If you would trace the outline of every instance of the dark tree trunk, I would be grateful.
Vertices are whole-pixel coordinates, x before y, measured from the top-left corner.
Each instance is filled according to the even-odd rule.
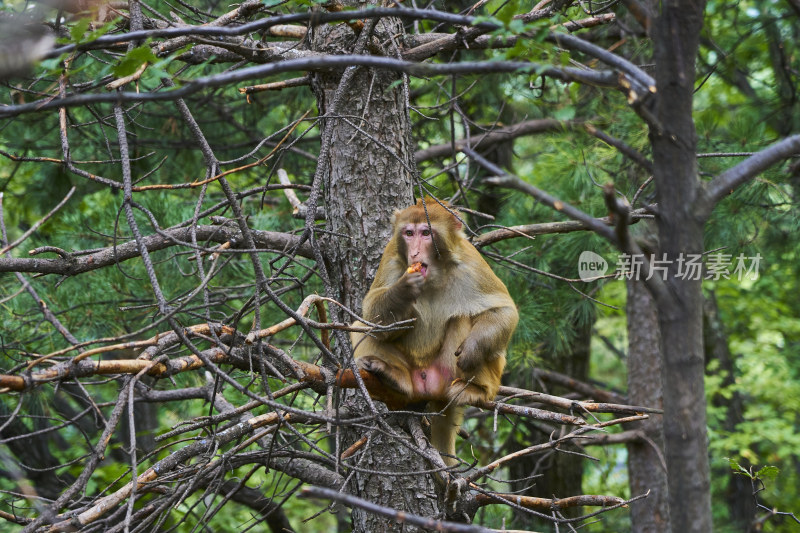
[[[390,232],[390,218],[393,212],[413,204],[414,151],[411,142],[411,127],[403,85],[390,86],[401,78],[397,73],[359,67],[346,87],[333,116],[322,122],[323,137],[327,129],[331,135],[330,157],[320,162],[324,188],[324,201],[327,214],[326,241],[329,262],[328,267],[333,285],[340,288],[340,301],[355,310],[360,310],[361,300],[369,288]],[[314,48],[330,53],[350,51],[356,39],[353,31],[345,24],[333,26],[320,26],[315,30]],[[342,72],[314,75],[313,86],[321,117],[329,112],[342,77]],[[397,20],[382,19],[375,29],[375,39],[381,42],[391,42],[390,36],[402,34],[403,28]],[[390,56],[395,53],[390,44],[384,52]]]
[[[522,457],[509,465],[509,478],[522,481],[515,482],[512,486],[514,492],[542,498],[563,497],[570,495],[582,494],[582,482],[584,466],[584,458],[576,455],[554,451],[544,455],[533,455]],[[593,321],[576,327],[577,331],[570,353],[555,356],[547,363],[550,369],[569,376],[580,381],[587,381],[589,367],[591,336]],[[546,442],[553,437],[551,426],[520,420],[512,438],[508,442],[509,448],[507,452],[512,453],[538,442]],[[528,513],[516,511],[514,526],[544,531],[553,529],[552,523],[538,518]],[[510,375],[509,384],[530,389],[540,390],[542,385],[514,379]],[[583,508],[571,508],[561,511],[567,517],[581,516]],[[574,391],[559,387],[555,387],[546,391],[553,394],[566,394]],[[562,449],[584,452],[570,443],[564,443]]]
[[[582,486],[584,459],[580,456],[564,453],[556,453],[551,456],[548,467],[542,473],[542,477],[536,480],[536,485],[531,494],[544,498],[561,497],[583,493]],[[552,369],[582,382],[587,382],[590,357],[591,335],[594,321],[590,321],[580,327],[576,326],[577,334],[569,354],[556,358]],[[582,508],[574,508],[563,511],[564,515],[568,517],[578,516],[582,515]],[[562,395],[572,392],[565,389],[555,388],[551,393]],[[570,449],[571,445],[567,443],[566,448]],[[546,439],[551,436],[547,434]]]
[[[734,385],[736,378],[735,364],[729,348],[727,335],[719,315],[716,298],[714,292],[709,292],[704,301],[704,340],[706,363],[715,360],[719,362],[718,372],[722,374],[722,387],[730,387]],[[725,497],[730,519],[737,531],[750,532],[756,516],[756,508],[752,493],[752,487],[749,479],[741,475],[734,475],[727,466],[714,474],[720,477],[729,479]],[[716,395],[710,399],[716,407],[725,407],[726,413],[723,427],[726,432],[736,432],[737,425],[744,420],[743,413],[744,409],[743,400],[738,391],[734,391],[729,398]],[[742,464],[746,469],[750,464]]]
[[[314,75],[312,83],[321,116],[326,116],[322,125],[322,142],[330,135],[330,157],[321,157],[317,173],[322,179],[327,222],[323,239],[328,253],[326,266],[335,298],[356,312],[360,312],[361,302],[371,283],[390,232],[390,218],[393,212],[413,203],[413,181],[414,165],[406,93],[397,73],[359,68],[355,71]],[[354,474],[348,491],[383,506],[419,515],[434,517],[441,515],[433,477],[414,473],[431,469],[431,465],[383,432],[360,428],[343,432],[340,451],[364,436],[369,436],[369,443],[354,459],[364,471]],[[330,53],[352,52],[357,36],[348,25],[315,27],[313,47]],[[375,533],[401,530],[410,532],[419,530],[359,509],[352,509],[352,531]],[[383,42],[385,55],[394,56],[397,50],[391,43],[404,30],[397,20],[383,19],[376,26],[369,47]],[[349,408],[368,414],[369,408],[364,398],[354,391],[344,401]],[[403,438],[410,438],[403,432],[401,416],[388,418],[388,426]],[[344,362],[349,355],[349,351],[340,337],[339,351]],[[342,89],[342,79],[351,77],[346,84]],[[380,411],[386,412],[382,404],[376,404]]]
[[[658,303],[663,359],[664,429],[669,482],[670,519],[673,531],[705,533],[712,530],[704,384],[701,280],[679,275],[680,260],[703,252],[703,220],[695,214],[693,206],[699,191],[696,151],[696,136],[692,115],[696,55],[703,18],[704,1],[662,1],[654,27],[655,74],[657,87],[655,117],[657,122],[650,129],[659,215],[658,219],[660,250],[670,263],[665,290],[659,293]]]
[[[670,531],[667,476],[663,463],[664,437],[661,417],[654,416],[648,420],[637,424],[635,428],[644,434],[645,440],[628,444],[628,465],[631,496],[637,496],[651,491],[647,498],[632,503],[630,507],[632,531],[636,533],[665,533]],[[661,358],[657,311],[652,297],[641,281],[629,280],[627,284],[628,354],[628,398],[630,404],[661,408],[663,403],[661,376]]]

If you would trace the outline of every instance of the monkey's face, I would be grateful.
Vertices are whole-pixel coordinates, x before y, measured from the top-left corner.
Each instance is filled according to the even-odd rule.
[[[401,245],[400,249],[405,251],[405,258],[409,267],[417,263],[422,263],[419,271],[423,277],[427,278],[429,271],[429,267],[435,263],[435,253],[433,245],[433,233],[430,226],[426,223],[406,223],[400,229]]]

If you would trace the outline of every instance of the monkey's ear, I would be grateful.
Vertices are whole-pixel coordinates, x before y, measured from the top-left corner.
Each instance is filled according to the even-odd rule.
[[[398,209],[396,209],[392,214],[390,218],[390,222],[393,227],[395,226],[398,217],[401,213],[402,211]]]

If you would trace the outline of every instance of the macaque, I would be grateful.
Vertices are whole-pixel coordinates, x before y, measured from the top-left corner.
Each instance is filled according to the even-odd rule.
[[[357,332],[351,334],[357,365],[377,377],[381,383],[409,404],[426,401],[434,412],[445,408],[444,416],[431,416],[431,443],[442,453],[447,464],[455,465],[455,437],[463,417],[463,405],[482,400],[492,401],[498,390],[505,364],[507,347],[518,320],[517,309],[505,286],[466,237],[456,212],[428,198],[393,214],[393,234],[385,249],[373,283],[363,302],[363,316],[367,321],[387,325],[401,320],[416,319],[412,328],[368,334]]]

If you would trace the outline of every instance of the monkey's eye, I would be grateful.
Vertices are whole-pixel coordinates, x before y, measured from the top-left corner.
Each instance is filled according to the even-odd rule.
[[[409,237],[413,236],[413,231],[411,230],[406,230],[405,233],[405,235]]]
[[[426,229],[422,231],[422,235],[426,237],[431,235],[431,231],[427,229]]]

